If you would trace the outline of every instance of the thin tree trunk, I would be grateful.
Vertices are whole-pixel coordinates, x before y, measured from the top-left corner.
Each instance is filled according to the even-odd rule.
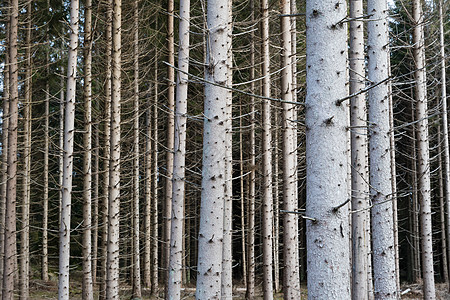
[[[104,137],[103,154],[103,173],[102,208],[102,232],[101,261],[101,277],[100,284],[99,299],[104,300],[106,299],[107,278],[107,245],[109,222],[109,198],[110,174],[111,126],[111,112],[112,78],[112,0],[108,0],[106,4],[106,34],[105,65],[106,63],[104,94],[105,94],[104,107],[104,120],[103,133]]]
[[[121,115],[121,29],[121,0],[113,0],[112,27],[112,78],[111,101],[111,125],[110,148],[110,166],[109,189],[108,230],[107,255],[107,276],[106,299],[110,300],[119,299],[119,246],[120,194],[120,164],[121,158],[120,153],[121,147],[120,143],[121,133],[120,125]]]
[[[255,117],[256,113],[255,102],[255,98],[251,96],[250,111],[251,120],[250,118],[249,148],[250,152],[249,154],[250,158],[249,165],[250,173],[248,179],[248,230],[247,234],[248,256],[248,266],[247,283],[246,298],[252,300],[255,296],[255,269],[256,265],[255,254],[255,201],[256,169],[255,146]],[[251,52],[251,65],[252,67],[250,71],[251,79],[251,90],[253,94],[255,91],[255,84],[253,80],[255,77],[255,50],[254,39],[252,39]],[[254,1],[250,7],[254,8]],[[254,14],[252,14],[252,20],[254,20]]]
[[[348,192],[347,176],[348,150],[347,138],[348,108],[343,104],[339,105],[336,101],[349,95],[346,86],[347,26],[338,22],[345,18],[347,11],[346,2],[324,1],[308,1],[306,9],[307,41],[307,71],[306,130],[307,192],[306,215],[314,220],[307,220],[308,286],[308,298],[335,298],[350,299],[349,240],[349,222],[347,202]],[[328,87],[332,81],[333,88]],[[289,246],[285,241],[285,247]]]
[[[274,117],[274,122],[275,126],[273,143],[274,153],[274,166],[273,170],[274,194],[275,199],[274,204],[274,240],[273,244],[274,260],[274,291],[279,293],[280,289],[280,256],[279,252],[280,244],[279,240],[280,236],[280,216],[279,211],[280,207],[279,196],[279,151],[278,147],[279,143],[278,118],[278,112],[276,108],[273,113]]]
[[[447,240],[449,240],[450,234],[450,166],[449,144],[448,123],[448,114],[447,99],[446,74],[445,51],[444,26],[444,11],[445,13],[443,0],[439,0],[440,38],[440,45],[441,67],[441,88],[442,110],[442,121],[443,135],[442,137],[444,142],[443,145],[444,171],[445,195],[445,201],[447,208]],[[447,257],[450,258],[450,253],[449,251]],[[447,280],[449,284],[449,291],[450,289],[450,282]],[[450,247],[447,248],[450,252]],[[447,269],[447,274],[449,273]]]
[[[412,127],[412,163],[411,161],[412,167],[412,206],[411,208],[412,212],[411,216],[412,220],[412,241],[413,239],[411,255],[413,259],[412,263],[413,267],[413,282],[418,283],[421,279],[421,271],[420,250],[420,246],[419,217],[418,219],[419,213],[418,193],[417,184],[417,148],[416,150],[417,138],[416,140],[417,134],[416,126],[415,123]],[[412,122],[415,122],[415,106],[413,101],[411,105],[412,107],[411,112]]]
[[[185,178],[186,138],[187,105],[188,91],[189,52],[190,4],[190,0],[185,0],[180,2],[179,44],[178,59],[178,67],[180,70],[177,77],[176,96],[174,150],[172,204],[170,243],[170,255],[168,281],[167,299],[181,299],[182,272],[184,268],[183,261],[183,243],[184,237],[183,233],[185,209]]]
[[[18,112],[18,62],[17,53],[18,23],[18,0],[11,0],[9,11],[10,15],[9,30],[9,65],[9,111],[7,161],[7,175],[6,186],[4,236],[3,279],[2,299],[6,300],[13,299],[15,270],[16,244],[16,193],[17,171],[17,146]]]
[[[207,4],[207,53],[205,73],[205,79],[220,85],[205,84],[204,132],[203,149],[202,186],[200,216],[200,224],[198,245],[197,284],[196,299],[220,299],[222,295],[221,289],[223,245],[223,224],[226,176],[222,173],[226,166],[227,152],[226,148],[229,143],[225,140],[231,136],[227,132],[228,112],[227,114],[228,91],[220,86],[228,84],[230,70],[228,64],[229,35],[228,16],[229,12],[228,1],[220,2],[209,0]]]
[[[4,82],[3,99],[2,136],[2,146],[5,151],[2,151],[2,176],[0,208],[0,260],[1,258],[0,267],[0,290],[3,291],[4,266],[5,240],[5,225],[7,190],[8,170],[7,166],[8,154],[8,133],[9,129],[8,127],[10,115],[9,114],[10,88],[10,70],[9,47],[9,35],[10,30],[9,21],[7,21],[5,25],[6,38],[5,39],[5,65],[3,70]],[[8,9],[6,13],[10,13]],[[9,5],[9,1],[6,1]]]
[[[65,110],[64,143],[63,166],[62,200],[61,207],[61,214],[59,236],[59,281],[58,298],[62,300],[69,300],[69,270],[70,248],[70,232],[71,210],[72,179],[74,134],[76,79],[78,38],[79,6],[78,0],[71,0],[70,19],[70,38],[67,77],[67,90]]]
[[[30,1],[27,5],[26,39],[25,43],[27,46],[25,52],[26,67],[25,80],[25,99],[23,115],[24,117],[24,130],[23,134],[24,138],[24,146],[23,155],[24,159],[23,164],[23,179],[22,183],[23,187],[22,192],[23,198],[22,196],[21,249],[20,280],[20,299],[24,300],[29,299],[29,286],[30,264],[30,242],[29,237],[30,233],[29,229],[30,221],[30,193],[31,159],[31,148],[32,102],[32,73],[31,50],[31,20],[32,16],[31,12],[32,6]]]
[[[166,140],[166,165],[165,188],[163,240],[164,239],[162,255],[165,281],[167,282],[170,250],[170,240],[172,204],[172,190],[173,168],[174,144],[174,121],[175,99],[175,78],[173,66],[175,65],[174,46],[174,0],[168,0],[167,31],[167,45],[168,55],[167,60],[170,65],[167,70],[168,89],[167,92],[167,109],[168,113],[167,117]],[[168,288],[167,284],[165,284],[165,288]]]
[[[374,294],[376,299],[398,299],[396,284],[394,238],[393,225],[392,192],[391,156],[385,154],[389,152],[390,146],[389,133],[390,129],[389,118],[389,81],[372,88],[369,92],[369,138],[371,199],[373,204],[372,213],[373,268],[374,276]],[[368,77],[370,82],[375,84],[387,79],[390,74],[389,67],[388,26],[387,22],[388,12],[387,0],[368,0],[368,12],[372,15],[368,24],[368,55],[369,59],[368,70]]]
[[[141,284],[140,255],[140,186],[139,161],[140,155],[139,146],[140,148],[139,139],[139,0],[134,0],[134,25],[133,29],[134,33],[133,57],[134,73],[134,97],[133,128],[134,151],[133,156],[133,199],[132,210],[133,214],[132,239],[133,246],[132,265],[133,274],[132,287],[132,295],[133,299],[142,299]]]
[[[84,122],[83,145],[84,150],[83,169],[83,247],[83,272],[82,287],[83,299],[89,300],[94,298],[93,290],[92,271],[92,238],[91,234],[92,216],[92,84],[91,79],[92,75],[92,0],[86,0],[85,6],[84,41]]]
[[[226,129],[225,148],[226,152],[225,157],[225,187],[223,229],[224,229],[223,236],[222,273],[221,286],[222,284],[221,298],[227,300],[227,299],[232,300],[232,225],[233,211],[232,198],[233,194],[232,189],[232,175],[233,171],[232,154],[232,99],[233,95],[231,90],[227,90],[226,117]],[[227,23],[229,35],[227,35],[227,63],[228,67],[227,76],[227,86],[232,87],[232,30],[233,26],[232,21],[232,7],[233,0],[228,0],[228,8]]]
[[[240,159],[239,157],[240,179],[240,207],[241,211],[240,218],[241,233],[242,261],[242,272],[244,280],[243,281],[244,287],[247,291],[247,282],[246,278],[247,272],[247,262],[246,239],[247,231],[245,225],[245,218],[246,214],[245,207],[246,207],[245,202],[246,199],[244,189],[244,184],[245,180],[244,175],[244,161],[243,138],[243,120],[242,101],[240,101],[240,105],[239,114],[240,115],[239,122],[239,151]]]
[[[152,168],[151,158],[152,156],[152,136],[151,138],[152,130],[151,122],[152,120],[151,105],[149,102],[146,114],[145,154],[145,202],[144,237],[144,272],[143,270],[144,280],[143,278],[144,287],[151,288],[151,231],[152,227],[151,220],[151,210],[152,202],[151,204],[152,194],[151,192],[152,188],[152,174],[151,176]]]
[[[369,233],[370,215],[367,210],[369,202],[369,187],[367,133],[366,125],[367,123],[367,110],[365,100],[365,94],[363,93],[352,98],[350,107],[351,107],[350,123],[351,129],[351,142],[352,212],[352,263],[353,267],[352,274],[352,299],[365,299],[368,295],[368,283],[371,278],[368,278],[368,262],[370,258],[369,249],[369,241],[368,237]],[[350,47],[349,51],[350,73],[350,94],[355,94],[365,88],[365,79],[364,22],[359,20],[364,14],[362,0],[350,0],[350,19],[355,19],[350,24]]]
[[[440,226],[441,234],[440,232],[441,237],[442,257],[442,275],[444,282],[448,284],[448,271],[447,248],[446,230],[445,221],[445,209],[444,198],[445,200],[444,191],[444,183],[443,168],[442,151],[442,147],[441,126],[439,123],[438,128],[438,154],[439,176],[438,180],[439,190],[439,198]]]
[[[99,153],[100,142],[99,137],[99,125],[96,120],[94,127],[94,138],[93,157],[94,161],[93,164],[94,168],[93,187],[93,215],[92,226],[93,230],[92,241],[92,281],[94,286],[96,285],[97,281],[98,250],[99,228],[99,183],[100,185],[99,178],[100,169],[99,160],[100,160]],[[97,101],[96,103],[96,107],[97,113],[99,110],[99,106]]]
[[[292,41],[290,17],[281,17],[282,47],[281,95],[283,101],[283,184],[283,198],[284,210],[290,212],[294,211],[298,208],[297,173],[297,140],[296,107],[292,104],[288,102],[293,102],[293,96],[292,91],[293,87],[292,66]],[[283,218],[284,228],[283,234],[284,246],[284,299],[300,299],[299,257],[298,248],[298,216],[293,213],[286,213]],[[286,16],[291,14],[291,0],[281,0],[281,13]]]
[[[431,202],[430,165],[429,149],[428,118],[426,83],[424,32],[423,24],[424,20],[421,1],[419,0],[413,0],[413,16],[415,24],[413,32],[413,53],[415,64],[414,78],[416,83],[415,97],[417,118],[418,122],[417,126],[418,148],[418,172],[419,178],[418,185],[418,189],[420,205],[420,230],[422,258],[423,266],[422,265],[424,299],[435,299],[436,295],[434,280],[432,239]]]
[[[47,79],[45,87],[45,123],[44,128],[44,159],[43,182],[43,208],[42,217],[43,221],[42,226],[42,245],[41,276],[42,280],[47,281],[49,280],[48,269],[48,221],[49,189],[49,147],[50,143],[49,138],[49,125],[50,103],[50,86]],[[46,54],[46,75],[48,79],[50,75],[50,67],[49,52],[47,49]],[[47,0],[47,10],[50,6],[49,0]],[[48,34],[45,35],[48,41]],[[47,33],[49,29],[47,24]]]
[[[263,250],[263,291],[264,299],[268,300],[273,299],[273,263],[273,200],[272,171],[272,145],[271,122],[271,105],[270,100],[263,100],[262,107],[262,132],[263,172],[263,222],[262,226]],[[272,96],[270,87],[271,83],[270,70],[269,35],[269,5],[268,0],[262,0],[261,4],[262,10],[261,30],[262,40],[262,55],[263,59],[262,66],[262,74],[263,80],[262,82],[263,96],[268,98]]]
[[[158,276],[158,226],[158,186],[159,176],[158,172],[159,168],[158,159],[158,145],[159,141],[158,120],[159,113],[158,112],[159,95],[158,84],[158,50],[155,50],[154,73],[154,87],[153,120],[153,141],[154,139],[153,148],[153,198],[152,225],[152,243],[151,247],[152,251],[152,277],[151,287],[152,285],[151,294],[153,295],[157,295],[159,289],[158,282],[159,277]]]

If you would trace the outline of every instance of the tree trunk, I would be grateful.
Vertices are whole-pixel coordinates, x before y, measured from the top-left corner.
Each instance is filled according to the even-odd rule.
[[[368,263],[370,259],[369,249],[370,215],[367,210],[369,203],[369,181],[367,129],[367,111],[364,92],[352,98],[350,107],[351,107],[350,121],[351,131],[351,146],[352,210],[352,264],[353,268],[352,273],[352,299],[365,299],[368,295],[368,283],[371,278],[368,278]],[[364,16],[362,0],[350,0],[350,17],[353,21],[350,22],[350,47],[349,51],[350,73],[350,94],[354,94],[359,92],[365,88],[365,62],[364,39],[364,23],[360,18]]]
[[[10,28],[8,20],[5,25],[6,38],[5,39],[5,65],[3,71],[4,82],[3,99],[3,103],[2,107],[3,111],[2,126],[2,146],[5,151],[2,151],[2,175],[0,209],[0,260],[1,258],[0,267],[0,291],[3,291],[4,268],[5,238],[5,228],[6,204],[7,194],[8,166],[8,133],[9,129],[8,127],[10,115],[9,114],[10,88],[10,73],[9,44]],[[9,4],[9,0],[4,2]],[[8,16],[10,12],[7,10]]]
[[[50,86],[47,79],[45,87],[45,104],[44,147],[44,152],[43,189],[43,193],[42,232],[42,247],[41,276],[42,280],[47,281],[49,280],[48,269],[48,217],[49,209],[48,211],[49,199],[49,148],[50,144],[49,129],[50,100]],[[50,68],[49,49],[46,52],[46,75],[48,79],[50,75]],[[50,6],[49,0],[47,0],[47,10]],[[46,30],[49,30],[48,24]],[[46,35],[47,40],[49,35]]]
[[[224,201],[223,234],[222,273],[221,286],[222,284],[221,298],[227,300],[227,299],[232,300],[232,221],[233,217],[232,210],[233,207],[232,202],[232,175],[233,171],[232,152],[232,99],[233,95],[231,89],[227,90],[226,117],[226,129],[225,148],[226,152],[225,157],[225,192]],[[229,35],[227,35],[227,63],[228,67],[227,78],[227,86],[232,87],[232,30],[233,26],[232,21],[232,6],[233,0],[228,0],[228,8],[227,23]]]
[[[85,7],[84,40],[84,122],[83,145],[84,150],[83,169],[83,243],[83,272],[82,287],[83,299],[90,300],[94,298],[92,275],[92,238],[91,234],[92,220],[92,81],[92,5],[92,0],[86,0]]]
[[[444,282],[448,284],[448,271],[447,248],[446,230],[445,221],[445,209],[444,198],[445,200],[444,191],[444,183],[443,168],[442,151],[442,147],[441,126],[439,123],[438,128],[438,154],[439,176],[438,180],[439,192],[439,209],[440,217],[439,221],[440,225],[440,230],[442,253],[442,277]]]
[[[167,299],[181,299],[182,272],[184,268],[183,261],[183,242],[184,238],[183,231],[184,223],[185,178],[186,138],[187,105],[188,93],[189,50],[190,8],[190,0],[185,0],[180,2],[179,44],[178,59],[178,67],[180,70],[177,77],[176,94],[175,129],[173,173],[172,210],[171,218],[170,253]]]
[[[229,69],[228,62],[229,35],[228,16],[229,12],[228,1],[220,2],[209,0],[207,4],[207,46],[205,76],[206,81],[213,82],[218,85],[205,83],[204,131],[203,148],[202,186],[200,216],[200,224],[198,245],[197,284],[196,299],[221,299],[222,260],[223,250],[223,224],[226,177],[222,173],[226,165],[228,142],[225,140],[231,136],[227,132],[227,103],[228,91],[222,87],[228,84]]]
[[[163,238],[164,240],[162,258],[163,259],[164,279],[167,283],[170,248],[170,240],[172,204],[172,190],[173,168],[174,144],[174,126],[175,94],[175,78],[173,66],[175,65],[174,48],[174,0],[168,0],[167,31],[167,47],[168,55],[167,60],[170,65],[167,70],[168,89],[167,92],[167,109],[168,113],[167,117],[166,140],[166,165],[165,188],[164,213]],[[165,284],[165,288],[168,288],[167,284]]]
[[[119,244],[120,184],[120,153],[121,147],[120,143],[121,133],[120,127],[121,113],[121,40],[121,0],[113,0],[112,27],[112,78],[111,101],[111,125],[110,148],[110,167],[109,188],[108,231],[107,254],[107,275],[106,300],[119,299]]]
[[[62,300],[69,300],[69,269],[70,247],[70,231],[71,211],[72,181],[74,137],[76,83],[78,36],[79,8],[78,0],[71,0],[70,17],[70,39],[68,59],[67,82],[67,90],[65,110],[64,142],[63,169],[62,198],[59,237],[59,281],[58,298]]]
[[[23,159],[23,179],[22,183],[23,187],[22,191],[23,199],[22,197],[21,248],[20,281],[20,299],[24,300],[29,299],[29,286],[30,264],[30,242],[29,238],[30,232],[29,228],[30,222],[30,202],[31,198],[30,194],[31,158],[31,143],[32,109],[32,73],[31,50],[31,22],[32,14],[31,12],[32,6],[30,1],[27,5],[26,38],[25,43],[27,46],[25,52],[26,67],[25,80],[25,99],[23,115],[24,119],[24,127],[23,136],[24,140]]]
[[[245,180],[244,175],[244,160],[243,137],[243,120],[242,101],[240,101],[240,105],[239,116],[240,114],[239,123],[239,152],[240,156],[239,160],[240,176],[240,207],[241,211],[240,216],[241,236],[242,258],[242,267],[243,281],[244,287],[247,292],[247,278],[246,280],[247,272],[247,256],[246,258],[247,252],[246,250],[247,246],[246,240],[247,230],[245,224],[246,208],[245,210],[246,204],[245,206],[246,199],[244,189],[244,184]]]
[[[347,26],[338,22],[345,18],[347,8],[345,2],[336,3],[330,0],[322,1],[307,1],[306,13],[307,37],[307,68],[306,129],[307,193],[306,214],[308,218],[307,224],[308,284],[308,298],[335,298],[350,299],[349,240],[348,210],[347,169],[348,153],[347,138],[348,110],[346,105],[337,103],[337,100],[347,96],[346,82]],[[332,82],[333,88],[328,88]],[[340,278],[337,282],[334,278]]]
[[[416,85],[415,94],[417,120],[418,172],[419,178],[418,185],[418,189],[420,205],[420,230],[422,258],[423,263],[422,268],[424,299],[435,299],[435,291],[433,261],[432,238],[431,203],[430,162],[429,152],[428,127],[428,110],[427,106],[425,56],[424,33],[423,24],[424,20],[421,1],[419,0],[413,0],[413,16],[415,24],[413,34],[413,53],[415,64],[415,68],[414,77]]]
[[[152,124],[151,126],[152,116],[151,105],[149,102],[146,115],[145,154],[145,202],[144,237],[144,272],[143,270],[144,280],[143,278],[144,287],[151,288],[151,232],[152,226],[151,222],[152,196],[151,189],[152,191],[152,165],[151,161],[152,153]]]
[[[247,288],[246,293],[246,298],[250,300],[254,299],[255,295],[255,216],[255,177],[256,172],[255,147],[255,101],[254,97],[251,97],[250,110],[250,120],[249,145],[250,151],[249,155],[250,157],[249,166],[248,189],[248,220],[247,245],[248,249],[247,253],[248,257],[248,267],[246,277]],[[255,45],[254,38],[252,38],[250,63],[252,67],[250,71],[251,81],[251,92],[255,94],[255,85],[254,81],[255,75]],[[252,0],[251,3],[252,11],[255,7],[254,0]],[[254,22],[254,13],[252,13],[252,19]]]
[[[103,154],[103,170],[102,211],[102,232],[101,261],[101,277],[99,291],[99,299],[106,300],[107,276],[107,248],[109,213],[110,161],[111,137],[111,99],[112,77],[112,0],[108,0],[106,4],[106,31],[105,68],[105,81],[104,92],[105,96],[104,105],[104,120],[103,133],[104,137]]]
[[[158,156],[158,145],[159,141],[158,120],[159,113],[158,112],[159,95],[158,84],[158,50],[155,50],[154,73],[154,87],[153,120],[153,128],[154,132],[153,137],[154,142],[153,145],[153,193],[152,229],[152,247],[151,245],[152,253],[152,284],[151,295],[157,295],[159,289],[158,282],[158,266],[159,268],[158,259],[158,230],[159,226],[158,221],[158,186],[159,176],[158,169],[159,171]]]
[[[282,47],[281,95],[283,102],[283,180],[284,184],[283,189],[283,198],[284,210],[288,212],[296,211],[298,206],[297,175],[297,140],[296,107],[292,104],[293,98],[292,89],[293,89],[292,62],[292,45],[291,24],[290,20],[291,8],[290,0],[281,0],[281,13],[288,16],[281,17]],[[283,238],[284,242],[284,282],[283,286],[284,290],[284,299],[300,299],[299,257],[298,248],[298,216],[294,213],[286,213],[283,220],[284,224]]]
[[[132,213],[133,211],[132,240],[133,245],[132,266],[133,273],[132,288],[132,295],[133,299],[142,299],[141,284],[140,257],[140,204],[140,186],[139,161],[140,155],[139,146],[140,148],[139,139],[139,58],[139,0],[134,0],[134,29],[133,61],[134,73],[134,93],[133,132],[134,147],[133,160],[133,205]]]
[[[262,126],[263,182],[263,214],[262,218],[263,258],[263,292],[265,300],[273,299],[273,267],[272,263],[273,259],[273,200],[272,171],[272,145],[271,122],[271,105],[270,100],[263,100],[262,107]],[[271,91],[270,87],[271,83],[270,70],[269,35],[269,5],[268,0],[262,0],[261,4],[262,10],[261,30],[262,40],[262,55],[263,59],[262,66],[262,74],[263,80],[262,84],[263,96],[269,98],[271,97]]]
[[[440,45],[441,67],[441,88],[442,110],[442,126],[443,130],[442,132],[443,136],[442,137],[444,142],[443,145],[444,172],[445,194],[445,201],[447,208],[447,240],[449,240],[450,234],[450,166],[449,144],[448,123],[448,115],[447,100],[446,79],[445,47],[444,30],[444,4],[442,0],[439,1],[440,37]],[[450,252],[449,252],[447,256],[450,259]],[[446,281],[449,283],[449,291],[450,289],[450,282]],[[449,250],[450,251],[450,247],[448,247]],[[448,269],[447,272],[448,275]]]
[[[388,26],[387,21],[388,13],[387,0],[368,0],[368,13],[372,15],[368,24],[368,55],[369,59],[368,70],[369,81],[374,85],[386,80],[369,91],[369,139],[371,199],[373,204],[372,213],[373,268],[374,278],[374,294],[376,299],[397,299],[393,222],[392,197],[391,159],[390,155],[386,155],[390,150],[389,123],[389,81],[386,81],[390,73],[389,69]]]

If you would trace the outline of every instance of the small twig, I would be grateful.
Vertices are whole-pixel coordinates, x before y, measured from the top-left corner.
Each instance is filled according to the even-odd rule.
[[[366,92],[373,88],[374,88],[391,79],[391,77],[390,76],[375,84],[373,84],[364,89],[361,90],[348,96],[343,98],[336,101],[336,105],[339,106],[345,101],[350,99],[356,96]]]
[[[293,17],[302,16],[306,16],[306,14],[304,13],[298,13],[294,14],[280,14],[279,17]]]
[[[317,222],[317,220],[313,218],[309,217],[305,215],[304,216],[304,212],[295,211],[281,210],[280,209],[280,213],[285,213],[296,214],[300,215],[303,219],[310,220],[313,222]]]
[[[349,197],[345,202],[336,207],[334,207],[332,211],[333,211],[333,213],[339,212],[338,211],[338,210],[350,202],[351,199]]]

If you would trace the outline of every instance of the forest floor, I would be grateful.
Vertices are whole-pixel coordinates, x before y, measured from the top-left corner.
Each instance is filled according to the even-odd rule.
[[[57,299],[58,290],[57,281],[55,280],[48,281],[36,280],[32,280],[30,283],[30,299],[39,300]],[[402,299],[423,299],[422,287],[421,284],[409,284],[401,286],[403,292]],[[70,299],[77,300],[82,299],[82,289],[81,280],[76,280],[79,278],[73,278],[76,279],[71,282]],[[438,283],[436,286],[437,300],[450,300],[450,294],[446,284]],[[193,287],[183,288],[183,299],[195,299],[195,288]],[[233,298],[239,300],[245,299],[245,288],[237,286],[233,293]],[[143,299],[150,300],[165,299],[162,290],[159,297],[150,297],[150,291],[143,289]],[[121,295],[120,299],[126,300],[130,300],[131,291],[129,287],[121,288]],[[262,299],[262,290],[260,286],[256,291],[256,295],[255,299]],[[307,299],[307,293],[306,288],[302,288],[302,298]],[[275,295],[274,299],[279,300],[283,299],[283,295],[279,293]]]

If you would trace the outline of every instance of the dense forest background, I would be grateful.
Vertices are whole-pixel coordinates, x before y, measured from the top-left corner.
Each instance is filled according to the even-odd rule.
[[[449,284],[450,175],[446,88],[450,31],[449,1],[391,0],[382,20],[377,18],[372,1],[351,1],[193,0],[142,1],[138,0],[85,0],[79,1],[33,0],[5,0],[0,3],[1,131],[0,272],[3,299],[51,297],[67,298],[102,299],[165,297],[173,299],[194,294],[197,284],[197,299],[241,297],[271,299],[283,292],[285,299],[299,299],[301,295],[335,295],[339,299],[394,299],[411,291],[411,283],[424,289],[415,293],[430,300],[437,296],[430,285]],[[319,181],[307,181],[317,165],[336,176],[323,178],[323,186],[335,180],[344,183],[347,201],[330,205],[327,209],[345,221],[334,234],[314,233],[314,224],[323,224],[314,212],[320,201],[307,189]],[[329,79],[330,101],[341,104],[348,120],[330,116],[319,125],[312,125],[311,102],[313,82],[307,77],[322,67],[346,81]],[[324,257],[310,245],[333,244],[333,234],[343,237],[348,259],[332,261],[344,271],[328,271],[349,294],[317,281],[325,274],[311,275],[314,266],[309,257]],[[382,86],[390,89],[383,114],[390,125],[384,135],[389,146],[381,157],[390,157],[388,168],[376,168],[373,133],[371,92]],[[371,258],[380,227],[391,239],[388,245],[394,262],[383,276],[393,278],[393,288],[387,292],[377,284],[379,261]],[[390,74],[381,80],[372,80],[370,61],[374,61],[377,35],[369,27],[381,20],[385,22],[387,43],[380,48],[388,54],[388,65],[376,65]],[[328,129],[338,124],[347,130],[341,141],[335,144],[334,133],[316,150],[309,148],[315,132],[313,126]],[[341,59],[328,63],[307,60],[328,48],[344,46]],[[346,153],[344,177],[338,174],[320,151],[329,149],[338,161],[342,153]],[[380,201],[372,172],[385,173],[391,189]],[[223,96],[224,125],[207,118],[214,102]],[[219,289],[202,294],[201,288],[209,286],[207,273],[218,266]],[[370,219],[388,204],[386,222],[370,223]],[[360,123],[350,123],[350,114],[357,110],[354,98],[359,96]],[[221,232],[218,244],[203,234],[212,228]],[[356,149],[364,149],[365,166],[353,158]],[[223,143],[226,150],[207,150],[207,143]],[[216,181],[222,205],[207,200],[216,197],[216,186],[206,180]],[[201,209],[211,209],[211,216],[221,215],[218,226]],[[358,29],[362,51],[351,44]],[[319,40],[327,29],[336,33],[330,40]],[[213,41],[228,45],[225,52],[215,49]],[[361,73],[355,71],[354,61],[362,62]],[[362,189],[351,176],[364,178]],[[351,140],[352,135],[364,142],[357,147]],[[326,15],[327,7],[333,7],[339,13]],[[351,11],[357,4],[362,9],[355,15]],[[216,25],[213,16],[226,18]],[[322,18],[324,27],[313,22]],[[343,195],[338,187],[335,200]],[[328,16],[336,22],[328,27]],[[343,63],[346,69],[336,71]]]

